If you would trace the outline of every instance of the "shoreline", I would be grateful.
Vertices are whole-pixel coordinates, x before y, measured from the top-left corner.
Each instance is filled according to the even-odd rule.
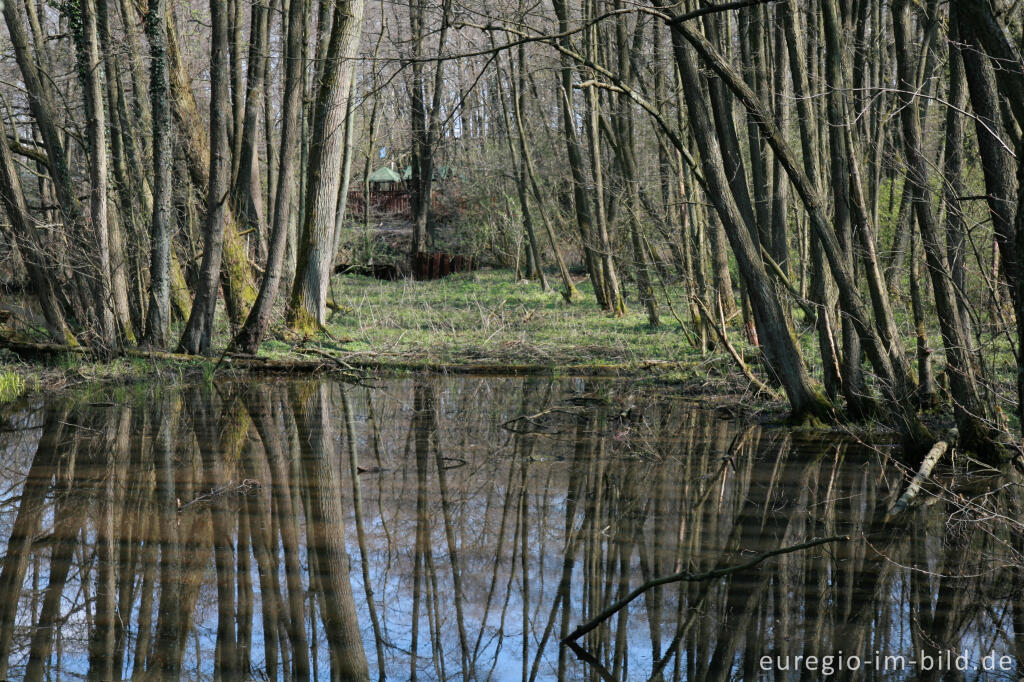
[[[117,353],[107,353],[84,346],[76,347],[0,339],[0,370],[20,375],[26,382],[25,394],[70,390],[85,385],[117,385],[154,380],[173,372],[176,381],[230,375],[313,377],[338,377],[356,380],[366,379],[365,373],[393,376],[416,374],[492,377],[574,377],[617,380],[640,387],[670,391],[675,398],[693,401],[710,410],[722,410],[736,418],[768,416],[772,422],[784,419],[786,404],[758,391],[737,371],[719,377],[720,384],[706,386],[697,381],[681,379],[679,373],[694,369],[696,363],[653,361],[612,364],[589,363],[553,364],[503,362],[497,357],[487,362],[470,361],[455,363],[430,358],[428,353],[398,357],[382,357],[362,351],[332,353],[316,348],[300,348],[289,354],[276,357],[223,354],[215,356],[198,356],[126,347]]]

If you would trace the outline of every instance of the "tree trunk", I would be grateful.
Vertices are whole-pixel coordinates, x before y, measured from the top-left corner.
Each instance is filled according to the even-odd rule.
[[[895,372],[886,348],[871,325],[857,287],[835,234],[824,213],[824,202],[817,187],[801,170],[792,149],[784,141],[771,113],[716,51],[710,43],[682,22],[672,25],[675,34],[691,44],[709,66],[754,115],[765,138],[786,170],[808,212],[815,233],[821,242],[838,286],[843,310],[854,320],[862,342],[887,394],[898,428],[909,445],[918,448],[931,443],[932,436],[919,420],[909,399],[907,375],[901,370]]]
[[[58,126],[54,93],[49,79],[45,78],[30,50],[22,21],[15,2],[8,1],[0,5],[25,88],[30,109],[46,152],[46,168],[52,182],[51,187],[60,210],[60,214],[69,232],[69,240],[75,245],[70,255],[73,286],[69,292],[69,298],[78,302],[79,322],[83,324],[90,321],[97,322],[93,290],[85,276],[90,267],[85,256],[90,251],[75,242],[86,237],[86,224],[84,210],[75,191],[63,138]]]
[[[965,119],[962,113],[967,105],[966,85],[961,51],[956,41],[956,24],[954,19],[950,27],[952,40],[949,49],[949,105],[946,109],[943,181],[943,202],[945,207],[946,251],[963,330],[968,339],[973,337],[966,290],[966,226],[960,197],[967,195],[963,176],[963,167],[965,139]],[[950,10],[955,14],[955,6]]]
[[[259,139],[259,114],[266,89],[264,79],[266,72],[265,61],[269,60],[269,10],[264,4],[253,4],[251,12],[250,48],[247,60],[244,113],[236,130],[233,150],[237,150],[237,167],[234,173],[233,193],[243,231],[253,233],[250,242],[256,243],[256,248],[250,248],[249,252],[260,256],[263,249],[265,231],[258,147]],[[236,37],[240,32],[240,28],[235,27]],[[240,86],[232,82],[233,89]]]
[[[913,76],[909,55],[909,6],[906,0],[895,0],[892,7],[895,48],[899,78],[902,128],[905,151],[908,161],[908,180],[932,282],[939,321],[946,353],[947,373],[960,435],[960,446],[988,458],[996,457],[996,447],[993,437],[985,423],[987,416],[978,392],[974,360],[970,352],[970,341],[963,328],[944,248],[930,200],[928,165],[923,153],[920,120],[915,100],[911,97]]]
[[[117,343],[118,335],[112,304],[110,266],[111,267],[107,200],[107,149],[106,118],[104,105],[95,0],[83,0],[78,11],[71,19],[78,55],[79,75],[82,82],[85,102],[89,151],[90,207],[91,226],[95,240],[95,262],[91,269],[100,336],[107,345]]]
[[[54,287],[59,281],[57,272],[44,249],[43,238],[26,206],[20,178],[7,143],[7,134],[2,115],[0,117],[0,201],[13,229],[13,236],[23,257],[26,269],[32,284],[32,288],[44,317],[48,334],[54,343],[77,345],[74,335],[67,325],[65,315]]]
[[[761,348],[768,365],[783,384],[795,419],[832,420],[831,408],[807,371],[776,294],[775,289],[764,268],[760,253],[734,200],[706,104],[695,59],[678,33],[673,34],[673,44],[682,82],[690,124],[696,138],[709,197],[715,205],[735,254],[740,271],[746,282],[759,335],[763,342]]]
[[[149,8],[146,18],[146,31],[150,47],[150,69],[149,90],[152,109],[153,151],[153,209],[151,231],[151,255],[149,304],[144,342],[159,348],[168,347],[171,316],[170,303],[171,275],[172,194],[173,152],[171,146],[171,107],[169,99],[167,52],[167,32],[164,24],[167,14],[166,0],[149,0]]]
[[[960,17],[959,5],[955,5],[953,19],[965,44],[964,49],[960,50],[968,87],[985,186],[985,194],[1003,266],[1002,271],[1014,296],[1018,272],[1014,223],[1014,213],[1019,210],[1014,189],[1016,182],[1013,155],[1003,142],[1004,134],[995,70],[971,29],[971,24]]]
[[[626,311],[614,263],[609,217],[607,211],[603,162],[600,140],[600,122],[602,115],[597,88],[588,88],[585,93],[587,130],[589,145],[590,161],[596,218],[596,234],[604,287],[605,309],[615,316],[622,316]],[[594,63],[596,59],[597,28],[595,24],[586,31],[587,58]]]
[[[560,52],[560,89],[558,97],[562,114],[563,132],[573,186],[574,207],[586,264],[598,304],[603,308],[609,306],[604,294],[605,287],[599,259],[591,244],[595,230],[590,196],[587,191],[588,184],[586,179],[582,148],[576,126],[577,111],[574,101],[573,74],[574,70],[572,57]],[[563,36],[569,29],[569,12],[566,0],[553,0],[552,4],[558,21],[558,33]],[[566,48],[572,46],[566,35],[558,39],[559,45]]]
[[[196,196],[205,204],[212,203],[207,194],[210,183],[212,137],[204,125],[197,106],[190,79],[179,47],[172,15],[166,18],[168,62],[172,111],[177,126],[181,149]],[[241,325],[256,295],[251,268],[248,261],[248,251],[239,232],[235,209],[231,204],[230,196],[222,196],[215,200],[222,214],[221,219],[223,227],[221,271],[220,275],[223,286],[228,317],[233,325]],[[226,94],[222,105],[227,106],[229,101]]]
[[[826,106],[829,134],[829,153],[831,186],[830,190],[833,198],[833,224],[836,231],[850,271],[856,273],[853,226],[851,216],[850,165],[845,142],[845,81],[843,68],[848,52],[841,36],[840,20],[834,0],[822,0],[825,30],[826,80],[828,91]],[[862,350],[859,336],[851,320],[846,316],[841,316],[843,350],[842,363],[842,388],[849,412],[856,419],[865,419],[871,415],[872,409],[862,370]]]
[[[350,0],[335,4],[331,33],[317,98],[308,174],[305,219],[299,247],[297,268],[288,313],[288,324],[294,330],[304,334],[312,334],[326,324],[326,298],[334,263],[334,232],[342,162],[345,146],[344,126],[352,82],[351,71],[358,48],[363,14],[363,0]]]
[[[211,0],[210,5],[212,28],[211,49],[211,71],[209,185],[207,195],[207,212],[203,238],[204,253],[193,307],[180,344],[180,351],[195,354],[208,354],[211,349],[215,313],[219,290],[221,262],[226,225],[230,162],[227,134],[227,109],[229,105],[227,44],[228,40],[228,27],[227,8],[222,0]]]
[[[240,352],[252,354],[256,352],[269,324],[282,276],[287,243],[296,173],[296,156],[300,133],[302,107],[301,98],[304,65],[301,57],[303,44],[306,40],[307,9],[305,3],[296,1],[289,4],[285,53],[285,66],[281,140],[279,151],[280,168],[277,176],[272,229],[269,242],[266,268],[256,301],[234,341],[235,346]]]

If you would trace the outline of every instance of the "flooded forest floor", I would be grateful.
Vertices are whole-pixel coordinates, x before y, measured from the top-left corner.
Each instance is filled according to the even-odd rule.
[[[651,328],[642,309],[628,310],[623,317],[610,317],[596,305],[587,280],[576,282],[583,299],[567,306],[558,290],[543,291],[537,282],[515,281],[513,272],[489,269],[426,282],[408,280],[386,281],[358,275],[339,275],[334,279],[328,300],[329,318],[325,333],[315,338],[298,337],[281,325],[272,329],[256,357],[225,355],[232,331],[225,314],[219,309],[213,355],[207,358],[135,351],[104,357],[89,352],[50,346],[19,329],[0,331],[0,369],[5,375],[21,377],[22,392],[47,391],[89,383],[132,382],[153,379],[182,380],[241,370],[309,373],[356,370],[437,371],[448,373],[619,376],[662,385],[685,385],[687,394],[734,398],[731,402],[752,405],[757,394],[724,350],[701,353],[668,310],[659,328]],[[739,318],[733,320],[730,340],[753,368],[758,367],[758,350],[741,335]],[[757,397],[762,408],[774,405],[773,397],[762,392]],[[683,296],[672,304],[681,315],[688,315]],[[178,320],[171,334],[180,333]]]
[[[740,311],[725,320],[726,338],[752,374],[769,386],[754,386],[714,330],[704,329],[706,344],[703,353],[689,303],[681,288],[669,289],[670,300],[661,302],[661,325],[652,329],[641,306],[629,304],[623,317],[611,317],[596,304],[587,278],[577,278],[581,299],[569,306],[555,287],[544,292],[536,281],[516,281],[513,271],[486,269],[423,282],[404,279],[389,281],[349,274],[335,276],[328,299],[329,317],[324,333],[315,338],[299,337],[281,325],[272,329],[257,356],[238,356],[226,352],[233,331],[224,311],[219,309],[213,354],[206,358],[131,350],[106,357],[39,344],[23,330],[0,330],[0,401],[27,392],[52,390],[92,383],[128,383],[150,379],[176,381],[249,371],[298,374],[380,372],[432,372],[486,375],[602,376],[626,378],[638,384],[658,386],[740,414],[782,417],[787,405],[761,363],[759,351]],[[1000,348],[1001,337],[993,335],[985,354],[989,368],[1008,392],[1014,389],[1015,366],[1012,351]],[[814,322],[801,310],[793,309],[793,328],[808,360],[816,357]],[[908,356],[915,353],[909,318],[903,338]],[[936,323],[933,348],[941,346]],[[820,380],[821,367],[810,367]],[[171,336],[180,334],[178,320]]]

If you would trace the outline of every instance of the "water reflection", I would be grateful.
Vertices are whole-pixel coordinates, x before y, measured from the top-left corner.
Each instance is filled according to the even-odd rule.
[[[837,437],[813,437],[733,423],[683,401],[625,393],[612,384],[575,379],[390,379],[371,389],[326,382],[225,383],[112,398],[107,402],[49,401],[2,416],[3,492],[0,529],[7,546],[0,567],[0,679],[326,679],[633,680],[818,679],[824,673],[806,657],[832,655],[836,678],[976,679],[990,652],[1007,657],[989,679],[1016,679],[1016,652],[1024,652],[1024,608],[1016,486],[1002,478],[940,479],[945,486],[924,505],[886,525],[885,512],[899,494],[903,475],[886,453]],[[840,533],[854,541],[786,554],[715,581],[674,583],[653,589],[579,640],[588,663],[558,644],[571,630],[647,580],[681,571],[698,572],[741,563],[762,552]],[[947,652],[967,653],[968,671],[924,669]],[[840,668],[842,655],[868,662],[858,671]],[[881,670],[878,657],[892,656],[895,669]]]

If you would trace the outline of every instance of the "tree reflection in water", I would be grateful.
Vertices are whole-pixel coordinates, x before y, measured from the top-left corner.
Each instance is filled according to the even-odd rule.
[[[797,656],[905,656],[906,671],[837,670],[836,677],[973,679],[984,655],[1024,655],[1021,516],[1016,481],[997,476],[964,478],[942,470],[923,504],[885,524],[885,514],[901,491],[904,473],[885,448],[869,448],[842,437],[738,425],[684,401],[629,391],[612,383],[566,379],[388,379],[371,389],[327,381],[219,383],[93,403],[56,399],[9,411],[3,418],[4,500],[0,525],[7,547],[0,566],[0,678],[328,679],[633,680],[816,679],[819,670],[764,670],[762,656],[792,666]],[[762,552],[840,533],[853,541],[786,554],[714,581],[672,583],[651,590],[580,639],[590,664],[558,644],[571,630],[646,581],[668,574],[737,565]],[[966,650],[973,668],[965,673],[914,669],[909,660]]]

